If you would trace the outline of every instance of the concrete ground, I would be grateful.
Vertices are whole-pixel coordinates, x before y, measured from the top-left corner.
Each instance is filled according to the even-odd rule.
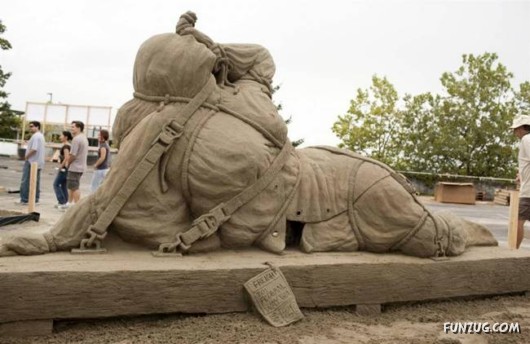
[[[21,199],[19,193],[9,193],[10,190],[19,190],[24,162],[14,158],[0,157],[0,189],[3,190],[0,194],[0,210],[18,212],[27,212],[29,207],[14,204]],[[41,191],[39,203],[36,207],[35,211],[39,213],[41,218],[40,223],[38,227],[49,226],[54,224],[60,217],[64,213],[53,207],[58,203],[53,188],[53,184],[57,171],[54,169],[59,165],[54,162],[46,162],[44,170],[41,173]],[[81,177],[81,196],[90,194],[90,185],[93,173],[90,166],[87,172]],[[10,225],[5,227],[0,227],[0,236],[5,232],[14,229],[19,230],[22,225]],[[35,227],[35,224],[29,224],[23,227]]]
[[[509,207],[495,204],[492,202],[483,202],[477,201],[476,205],[454,204],[435,202],[433,197],[420,197],[428,209],[434,212],[443,211],[448,211],[468,220],[484,225],[491,231],[499,242],[499,246],[503,247],[507,247],[507,238],[509,219]],[[525,226],[525,238],[521,245],[521,249],[530,249],[530,223],[527,222]]]
[[[507,247],[507,235],[509,216],[509,207],[495,204],[491,202],[478,202],[474,205],[438,203],[431,197],[422,196],[421,199],[428,209],[435,211],[449,211],[466,219],[482,224],[491,230],[499,242],[500,246]],[[57,202],[53,189],[53,183],[56,173],[55,168],[58,164],[51,162],[47,162],[44,170],[41,174],[41,194],[40,203],[35,210],[41,214],[41,223],[29,223],[0,227],[0,237],[9,232],[23,230],[42,231],[53,225],[63,213],[53,207]],[[0,157],[0,190],[2,186],[6,191],[0,193],[0,210],[27,212],[27,207],[14,204],[19,198],[19,194],[6,192],[10,189],[19,190],[22,168],[24,162],[13,158]],[[90,166],[81,179],[81,191],[82,197],[90,194],[90,184],[92,177],[93,171]],[[526,236],[520,248],[530,249],[530,223],[527,223]]]

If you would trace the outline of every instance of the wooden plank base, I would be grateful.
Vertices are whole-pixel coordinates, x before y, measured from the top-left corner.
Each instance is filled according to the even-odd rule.
[[[361,312],[374,310],[382,304],[409,301],[418,301],[482,295],[495,295],[530,291],[530,251],[493,247],[471,248],[462,255],[443,261],[410,257],[396,254],[344,253],[326,253],[306,254],[290,249],[282,255],[275,255],[258,250],[225,251],[168,258],[154,258],[149,250],[133,248],[114,248],[107,244],[108,253],[97,255],[74,255],[64,252],[38,256],[0,258],[0,323],[41,319],[95,318],[128,315],[176,313],[224,313],[250,310],[250,305],[243,291],[243,283],[268,267],[264,263],[269,262],[281,268],[295,295],[299,306],[303,308],[358,305]]]
[[[381,304],[360,304],[356,305],[356,314],[362,316],[372,316],[377,315],[381,313]]]
[[[0,337],[17,337],[40,336],[46,336],[51,334],[53,329],[53,320],[48,319],[46,320],[40,320],[18,321],[14,322],[0,323]]]

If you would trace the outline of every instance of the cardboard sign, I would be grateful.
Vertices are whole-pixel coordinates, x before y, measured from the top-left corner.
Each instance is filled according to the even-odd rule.
[[[282,272],[276,267],[271,267],[248,281],[244,285],[251,298],[254,305],[261,315],[272,325],[276,327],[284,326],[304,318],[298,306],[294,295]]]

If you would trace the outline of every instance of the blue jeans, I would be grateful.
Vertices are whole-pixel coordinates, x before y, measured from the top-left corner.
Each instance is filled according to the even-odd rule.
[[[93,176],[91,183],[91,191],[92,193],[96,191],[102,183],[109,169],[104,169],[102,170],[95,170]]]
[[[31,165],[28,161],[25,161],[23,168],[22,175],[20,190],[20,196],[21,202],[28,203],[29,199],[29,181],[30,177]],[[37,170],[36,193],[36,197],[35,201],[39,203],[40,191],[40,179],[41,169]]]
[[[68,200],[67,177],[67,173],[66,171],[62,172],[63,171],[59,170],[54,181],[53,185],[56,197],[59,204],[65,204],[69,201]]]

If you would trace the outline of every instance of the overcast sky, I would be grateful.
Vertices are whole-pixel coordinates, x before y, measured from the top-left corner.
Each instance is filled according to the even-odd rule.
[[[89,0],[1,0],[0,17],[7,29],[3,37],[11,42],[14,49],[0,52],[0,66],[13,74],[4,88],[10,93],[9,101],[15,109],[24,110],[26,101],[46,102],[50,97],[46,93],[53,92],[53,101],[69,104],[112,106],[115,110],[132,97],[132,68],[137,50],[141,43],[152,35],[173,31],[180,14],[192,9],[198,16],[197,28],[220,43],[257,43],[267,47],[275,59],[277,70],[275,81],[281,88],[274,100],[283,104],[283,117],[293,116],[289,129],[291,139],[305,138],[305,145],[327,144],[334,145],[339,142],[330,129],[337,116],[345,113],[358,88],[369,88],[373,74],[387,77],[395,86],[401,97],[404,93],[441,92],[439,77],[446,71],[455,71],[461,64],[461,54],[469,53],[497,52],[500,60],[515,76],[514,85],[530,79],[530,1],[371,1],[213,0],[193,1],[171,0]]]

